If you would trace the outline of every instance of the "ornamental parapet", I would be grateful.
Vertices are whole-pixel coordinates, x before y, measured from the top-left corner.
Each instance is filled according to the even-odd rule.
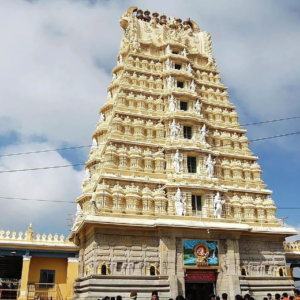
[[[284,242],[283,245],[284,243],[284,248],[285,252],[295,252],[300,253],[300,242],[298,241],[294,241],[296,242]]]
[[[44,232],[42,235],[39,233],[35,235],[33,231],[32,224],[30,224],[26,232],[24,233],[21,231],[17,233],[16,231],[4,230],[3,228],[0,232],[0,244],[5,241],[6,242],[30,242],[37,243],[45,244],[43,243],[60,244],[66,244],[70,243],[69,240],[65,240],[65,238],[63,234],[59,235],[55,233],[53,236],[50,232],[47,236]]]

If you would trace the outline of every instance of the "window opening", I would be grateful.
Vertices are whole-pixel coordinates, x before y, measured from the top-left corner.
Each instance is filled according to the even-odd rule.
[[[183,101],[180,101],[180,110],[187,111],[188,109],[188,103]]]
[[[174,51],[172,51],[172,54],[178,54],[178,52]]]
[[[106,265],[102,265],[101,268],[101,275],[107,275],[107,269]]]
[[[122,263],[121,262],[117,262],[117,271],[120,272],[122,271]]]
[[[191,139],[192,137],[192,127],[186,126],[183,127],[184,137],[186,139]]]
[[[280,277],[284,276],[283,271],[283,269],[281,267],[279,270],[279,276],[282,276]]]
[[[177,81],[177,88],[183,88],[184,86],[184,82]]]
[[[197,170],[196,165],[196,157],[187,157],[188,171],[190,173],[196,173]]]
[[[201,211],[202,209],[202,199],[200,195],[192,195],[192,210],[197,211]]]
[[[46,288],[53,287],[53,285],[55,282],[55,270],[41,270],[40,273],[40,283],[45,283],[45,285],[40,285],[40,288]]]
[[[156,275],[155,272],[155,268],[156,267],[152,266],[150,268],[150,275],[152,276]]]
[[[180,70],[181,70],[181,65],[177,64],[175,64],[175,69]]]

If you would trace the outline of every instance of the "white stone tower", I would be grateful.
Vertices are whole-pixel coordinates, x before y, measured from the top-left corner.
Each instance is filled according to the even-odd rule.
[[[227,89],[222,83],[213,53],[210,33],[201,30],[194,21],[175,18],[153,13],[151,19],[149,10],[144,12],[133,7],[122,16],[120,22],[123,34],[116,67],[112,70],[112,81],[107,91],[107,98],[100,112],[100,119],[92,136],[93,143],[86,166],[82,195],[77,199],[78,207],[77,218],[70,237],[81,246],[79,275],[76,291],[78,297],[100,298],[91,290],[83,290],[88,276],[92,277],[102,296],[106,296],[101,284],[109,285],[118,278],[126,281],[127,289],[119,286],[116,290],[125,297],[129,287],[134,287],[136,280],[143,280],[138,291],[140,298],[149,298],[149,292],[157,285],[161,298],[175,297],[186,292],[188,288],[185,278],[190,271],[182,264],[183,256],[182,244],[184,239],[214,240],[218,242],[218,253],[221,262],[215,269],[207,265],[207,269],[217,273],[214,285],[218,294],[226,292],[232,295],[243,292],[240,276],[275,276],[280,267],[285,271],[284,251],[282,243],[285,237],[295,232],[279,226],[275,217],[276,209],[271,193],[261,179],[261,169],[257,162],[258,158],[251,153],[245,130],[239,124],[235,106],[229,100]],[[262,263],[259,254],[250,256],[253,240],[256,244],[254,248],[269,253],[276,249],[278,256],[269,257],[268,268]],[[206,263],[204,259],[194,268],[201,270]],[[279,282],[270,279],[268,291]],[[265,294],[260,288],[256,295]]]

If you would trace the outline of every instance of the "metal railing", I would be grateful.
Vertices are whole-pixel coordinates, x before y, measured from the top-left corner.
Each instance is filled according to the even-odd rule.
[[[19,295],[19,290],[20,284],[19,282],[5,281],[0,281],[0,299],[18,299]]]
[[[58,284],[52,283],[29,283],[28,286],[28,294],[27,299],[30,300],[63,300],[63,296],[62,295]]]

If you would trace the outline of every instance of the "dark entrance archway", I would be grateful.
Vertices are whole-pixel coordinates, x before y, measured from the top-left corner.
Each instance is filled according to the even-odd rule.
[[[18,295],[19,286],[22,272],[23,258],[22,256],[6,256],[0,255],[0,299],[17,299]]]

